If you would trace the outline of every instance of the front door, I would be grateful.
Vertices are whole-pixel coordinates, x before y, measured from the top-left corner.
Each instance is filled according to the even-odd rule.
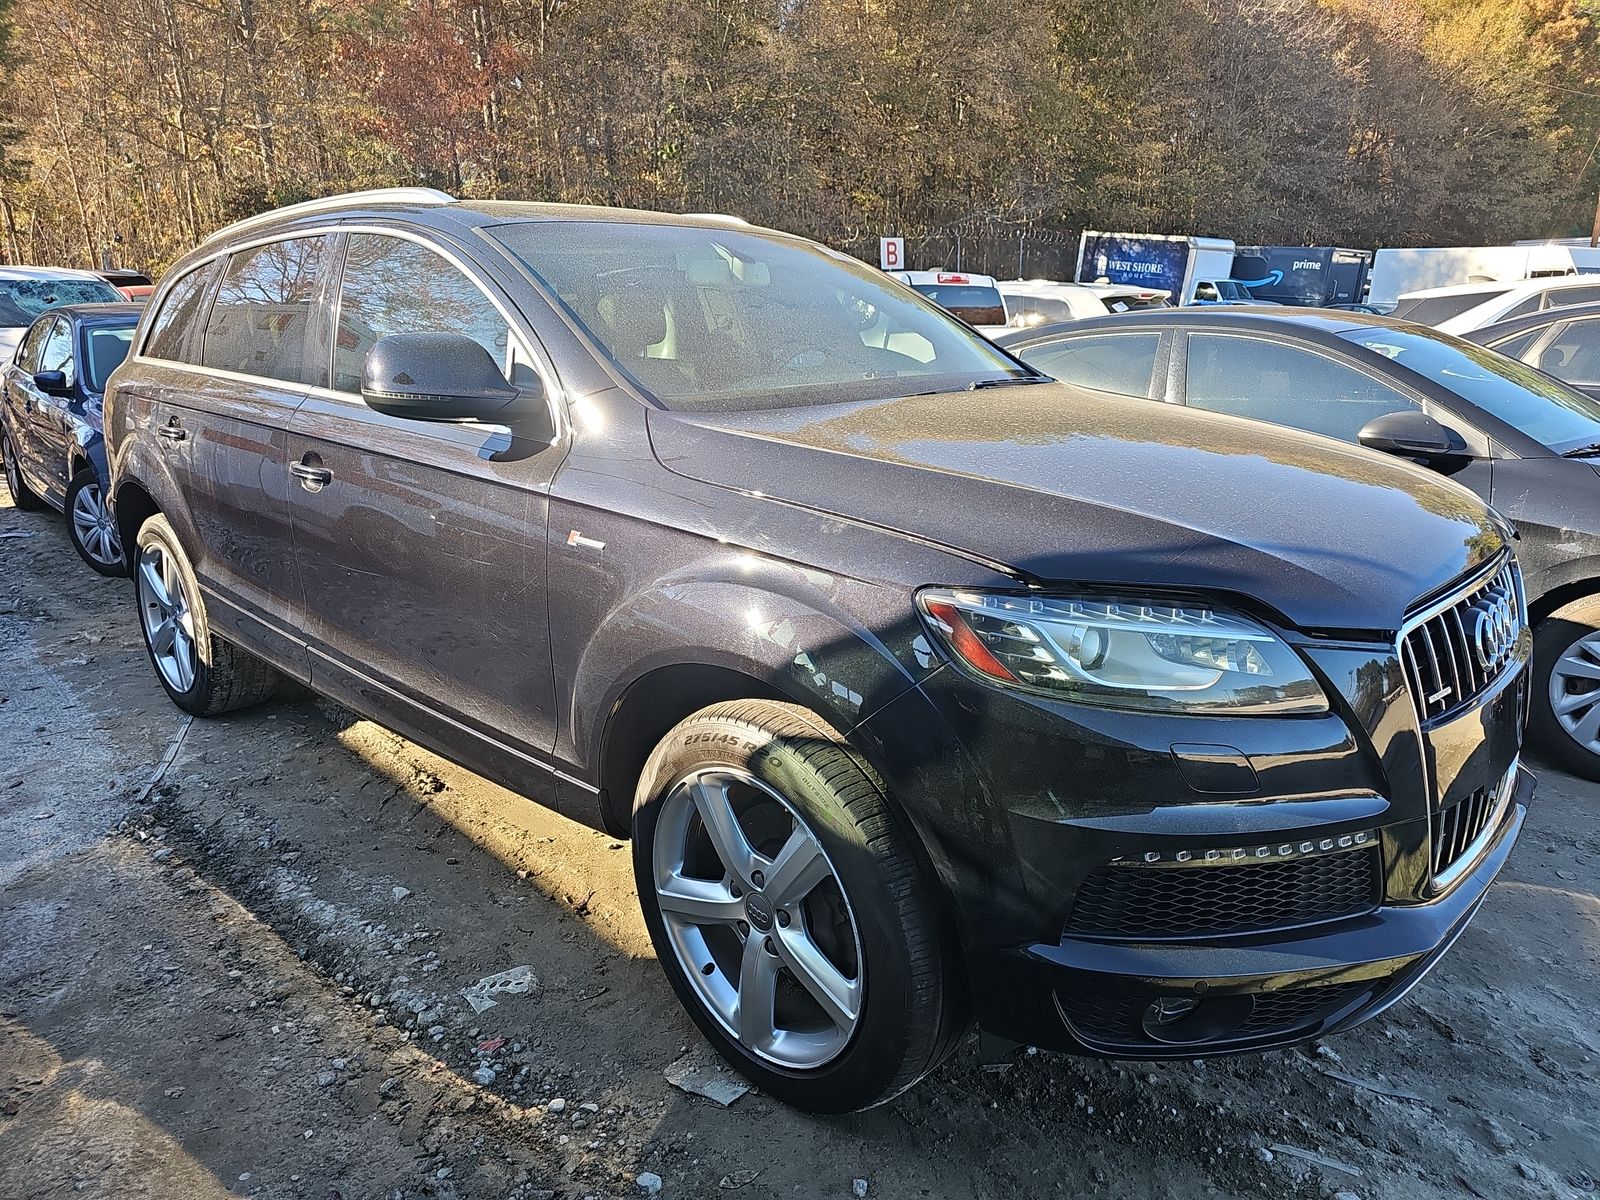
[[[538,794],[548,782],[536,758],[554,744],[554,691],[545,602],[547,492],[560,449],[545,442],[522,446],[498,426],[402,419],[377,413],[360,400],[361,373],[368,351],[384,334],[412,332],[462,332],[485,346],[515,383],[539,382],[527,340],[510,323],[493,285],[421,242],[388,233],[358,232],[348,235],[337,306],[332,388],[314,390],[292,418],[288,449],[295,545],[313,651],[313,682],[321,689],[347,693],[356,706],[523,791]]]

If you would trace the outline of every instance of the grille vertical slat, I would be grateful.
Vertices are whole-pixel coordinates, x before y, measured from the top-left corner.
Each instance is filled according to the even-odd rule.
[[[1497,570],[1410,626],[1400,642],[1402,664],[1420,716],[1430,722],[1464,708],[1488,688],[1515,660],[1524,624],[1515,564],[1509,559]]]

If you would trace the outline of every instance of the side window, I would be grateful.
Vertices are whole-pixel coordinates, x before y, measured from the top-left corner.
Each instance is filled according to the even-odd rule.
[[[1595,286],[1582,286],[1553,289],[1547,293],[1548,305],[1554,307],[1592,302],[1600,300],[1600,285]]]
[[[144,342],[142,353],[147,356],[172,361],[193,361],[190,349],[195,324],[201,314],[201,308],[215,268],[215,263],[209,263],[186,274],[167,291],[152,321],[149,333]]]
[[[275,242],[234,253],[230,258],[207,321],[201,363],[207,367],[295,383],[325,386],[327,371],[319,318],[318,294],[328,255],[328,239],[318,236]]]
[[[1546,332],[1548,326],[1536,326],[1531,329],[1491,345],[1491,348],[1501,354],[1512,358],[1521,359],[1525,351]]]
[[[52,323],[51,328],[43,343],[39,357],[37,371],[62,371],[69,386],[73,383],[75,376],[74,348],[71,328],[68,322],[58,319]]]
[[[1507,320],[1540,310],[1545,293],[1539,293],[1525,298],[1513,306],[1495,320]]]
[[[1076,337],[1021,351],[1020,356],[1031,365],[1059,380],[1089,388],[1134,397],[1149,398],[1160,340],[1159,333],[1139,333]]]
[[[40,352],[46,338],[55,322],[51,319],[39,320],[30,328],[18,350],[16,358],[17,366],[30,375],[36,373],[39,369],[38,364]]]
[[[1409,397],[1350,366],[1305,349],[1261,339],[1212,334],[1191,334],[1188,339],[1186,401],[1192,407],[1266,421],[1355,443],[1360,429],[1378,415],[1417,406]]]
[[[484,347],[509,377],[511,370],[510,329],[490,299],[464,274],[440,254],[409,240],[375,234],[352,234],[348,241],[340,291],[334,361],[334,388],[359,394],[365,357],[379,338],[394,333],[461,332]]]
[[[1600,382],[1600,317],[1568,322],[1538,354],[1537,368],[1568,382],[1592,383]]]

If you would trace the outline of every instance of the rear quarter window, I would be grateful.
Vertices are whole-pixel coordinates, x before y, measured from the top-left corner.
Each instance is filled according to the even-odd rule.
[[[141,352],[148,357],[179,362],[197,362],[195,349],[198,345],[197,322],[203,312],[203,304],[217,264],[212,262],[190,271],[174,283],[165,294],[153,319]]]
[[[327,386],[328,368],[319,292],[330,253],[329,238],[318,236],[282,240],[234,252],[222,277],[207,320],[201,364],[210,368],[281,381]]]

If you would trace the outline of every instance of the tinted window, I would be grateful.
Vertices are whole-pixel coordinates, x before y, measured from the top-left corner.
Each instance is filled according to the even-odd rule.
[[[1431,330],[1366,328],[1351,330],[1339,335],[1446,387],[1518,430],[1551,448],[1563,449],[1576,444],[1585,445],[1600,441],[1600,404],[1542,372],[1492,351]]]
[[[1525,315],[1540,310],[1542,297],[1539,293],[1525,298],[1507,310],[1496,320],[1507,320]]]
[[[1416,406],[1410,398],[1353,367],[1304,348],[1256,338],[1195,333],[1188,338],[1186,399],[1189,406],[1276,423],[1354,443],[1361,428],[1378,415]]]
[[[1009,324],[1013,327],[1029,328],[1050,322],[1074,319],[1075,315],[1070,304],[1064,300],[1033,296],[1013,296],[1007,297],[1010,308]]]
[[[1390,315],[1394,317],[1427,325],[1433,325],[1463,313],[1472,308],[1506,294],[1510,289],[1504,289],[1410,299],[1402,298]]]
[[[41,320],[31,327],[18,349],[16,361],[21,368],[31,374],[39,370],[37,365],[40,350],[53,324],[51,320]]]
[[[866,265],[803,241],[736,228],[584,221],[506,223],[487,231],[532,271],[617,366],[668,407],[699,411],[813,405],[963,388],[977,379],[1016,377],[1018,367],[971,330]]]
[[[41,348],[37,370],[41,372],[48,371],[62,371],[69,386],[75,378],[74,349],[70,326],[64,321],[59,319],[53,322]]]
[[[110,284],[100,280],[32,278],[26,279],[0,280],[0,327],[25,327],[45,311],[62,305],[92,303],[122,302],[124,298]]]
[[[1019,351],[1019,356],[1033,366],[1057,379],[1089,388],[1130,396],[1149,398],[1160,338],[1158,333],[1076,337]]]
[[[335,356],[334,388],[358,394],[366,356],[379,337],[397,333],[456,332],[465,334],[482,345],[509,376],[510,360],[510,333],[507,322],[487,296],[450,261],[422,245],[407,240],[371,234],[355,234],[349,239],[341,286]]]
[[[325,266],[326,238],[312,237],[277,242],[233,253],[220,283],[206,327],[202,364],[208,367],[288,382],[326,385],[326,369],[318,327],[317,294]]]
[[[1527,349],[1547,331],[1549,325],[1541,325],[1496,343],[1491,343],[1491,348],[1502,354],[1512,358],[1521,358]]]
[[[911,284],[914,289],[954,315],[970,324],[1002,325],[1007,320],[1002,295],[996,288],[968,285],[936,284]]]
[[[1591,383],[1600,382],[1600,317],[1568,322],[1540,353],[1536,365],[1539,369],[1560,379],[1574,382]]]
[[[1592,302],[1600,300],[1600,285],[1595,286],[1579,286],[1550,290],[1546,295],[1548,305],[1552,307]]]
[[[84,352],[84,377],[87,388],[94,392],[104,392],[107,378],[128,355],[135,327],[132,323],[124,325],[92,323],[84,327],[82,337]]]
[[[201,313],[201,308],[215,264],[207,264],[186,274],[167,291],[153,320],[142,351],[147,356],[174,361],[190,361],[191,332]]]

